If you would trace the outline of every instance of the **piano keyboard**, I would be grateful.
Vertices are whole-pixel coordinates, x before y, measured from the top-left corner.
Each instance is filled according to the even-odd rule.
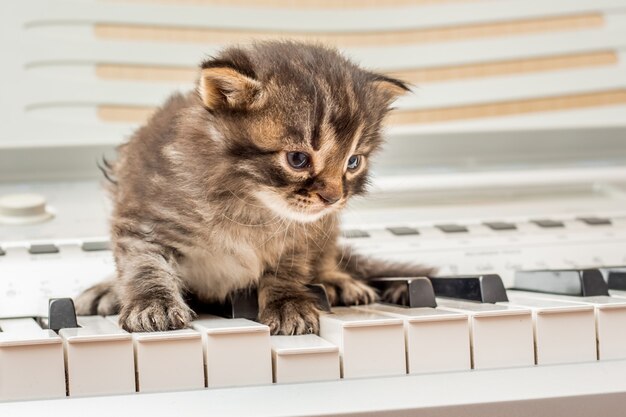
[[[379,304],[356,307],[335,307],[320,316],[320,335],[288,336],[270,336],[268,327],[247,319],[203,316],[193,322],[190,329],[130,334],[117,326],[117,317],[78,317],[75,327],[60,328],[57,333],[41,325],[57,320],[52,309],[48,319],[21,318],[0,320],[0,397],[2,401],[154,392],[276,384],[445,372],[554,365],[626,359],[626,298],[604,295],[560,295],[572,287],[567,271],[558,271],[538,284],[538,292],[509,290],[503,295],[508,301],[484,302],[467,300],[503,287],[498,276],[492,275],[471,291],[466,290],[482,277],[472,276],[432,279],[447,282],[448,289],[429,291],[436,300],[424,300],[426,307],[409,307]],[[579,273],[581,285],[594,273],[599,270],[586,270]],[[430,279],[422,277],[409,279],[429,287]],[[516,283],[529,282],[521,270],[516,277]],[[441,298],[450,294],[450,289],[457,289],[457,298]]]
[[[523,416],[586,415],[621,416],[626,402],[626,337],[626,280],[622,269],[600,267],[626,265],[626,225],[624,173],[626,8],[625,0],[302,0],[57,0],[52,8],[47,0],[0,1],[1,43],[7,54],[0,103],[0,196],[33,193],[36,204],[18,215],[4,205],[0,212],[0,415],[107,415],[117,414],[184,415],[192,414],[282,416],[338,415]],[[99,175],[94,162],[126,138],[172,91],[192,89],[197,61],[228,43],[253,38],[309,39],[332,43],[361,64],[416,84],[415,94],[399,100],[386,129],[388,146],[377,162],[372,197],[366,202],[355,201],[344,217],[344,242],[365,255],[435,265],[442,277],[469,276],[474,279],[445,293],[437,283],[430,304],[424,302],[425,281],[404,282],[410,307],[379,304],[337,309],[323,314],[321,335],[271,336],[245,309],[229,308],[247,318],[200,317],[188,330],[130,335],[117,327],[115,317],[78,317],[76,324],[48,316],[48,299],[72,296],[115,272],[108,244],[107,203],[94,179]],[[516,278],[516,272],[555,270],[581,292],[595,289],[575,284],[582,272],[597,267],[610,288],[605,294],[573,295],[570,287],[549,295]],[[490,288],[497,274],[503,281],[498,289]]]

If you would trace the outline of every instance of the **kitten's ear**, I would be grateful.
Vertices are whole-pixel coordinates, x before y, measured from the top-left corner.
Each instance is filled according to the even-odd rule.
[[[261,83],[258,81],[243,74],[235,69],[225,66],[211,67],[202,68],[198,87],[198,91],[205,107],[211,110],[216,110],[221,108],[244,109],[251,107],[256,101],[261,90]]]
[[[373,78],[372,83],[377,93],[389,103],[393,102],[399,97],[410,91],[410,87],[404,82],[400,80],[379,74],[373,74]]]

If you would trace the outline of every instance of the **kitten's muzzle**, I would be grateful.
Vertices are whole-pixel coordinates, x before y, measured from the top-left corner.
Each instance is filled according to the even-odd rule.
[[[317,194],[321,201],[326,205],[332,205],[340,200],[342,196],[341,194],[330,192],[317,192]]]

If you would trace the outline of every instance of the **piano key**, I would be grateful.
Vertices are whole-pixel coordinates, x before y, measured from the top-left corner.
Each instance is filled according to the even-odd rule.
[[[110,242],[107,240],[104,240],[100,241],[86,241],[82,243],[81,248],[84,251],[90,252],[91,251],[100,251],[111,250],[110,246]]]
[[[337,307],[332,309],[332,313],[324,313],[320,315],[320,337],[338,346],[341,359],[341,374],[343,378],[349,378],[373,376],[401,375],[406,374],[405,343],[404,338],[404,324],[402,319],[385,316],[348,307]]]
[[[516,230],[517,226],[513,223],[505,222],[484,222],[483,224],[491,229],[496,231],[511,230]]]
[[[256,289],[253,288],[249,289],[243,289],[229,293],[223,303],[212,303],[196,302],[194,299],[193,306],[194,310],[200,313],[213,315],[226,318],[239,318],[252,320],[256,320],[258,313],[258,297]]]
[[[436,297],[442,297],[460,299],[485,303],[492,303],[508,301],[507,294],[502,281],[499,275],[491,274],[486,275],[473,275],[442,277],[429,277],[433,287]]]
[[[4,256],[6,253],[0,246],[0,256]]]
[[[369,280],[368,284],[377,289],[382,300],[387,303],[391,303],[413,308],[426,307],[436,307],[435,296],[432,285],[428,278],[424,277],[418,277],[416,278],[380,278]]]
[[[207,387],[222,387],[267,384],[272,384],[272,369],[270,336],[269,327],[246,319],[230,319],[214,316],[205,316],[191,323],[193,328],[201,333],[203,342],[203,354]]]
[[[135,392],[135,375],[132,338],[129,333],[119,328],[104,317],[96,316],[83,316],[78,318],[79,328],[67,328],[59,330],[59,334],[63,340],[66,360],[68,391],[69,396],[79,396],[113,394],[130,393]]]
[[[480,369],[521,366],[532,366],[535,362],[532,317],[531,311],[524,308],[502,305],[437,298],[438,309],[462,313],[469,316],[472,348],[472,365],[474,369]]]
[[[399,236],[415,235],[419,235],[419,231],[417,229],[410,227],[389,227],[386,229],[394,235]]]
[[[467,370],[471,368],[471,360],[468,315],[434,308],[410,308],[376,303],[358,307],[361,310],[365,310],[392,317],[402,318],[404,322],[405,337],[407,357],[407,369],[409,374],[432,372]]]
[[[51,330],[41,328],[37,322],[31,318],[0,320],[0,401],[51,398],[66,396],[65,370],[62,341],[60,337]]]
[[[66,328],[76,328],[78,327],[75,309],[73,301],[71,298],[54,298],[49,300],[48,309],[48,314],[47,327],[52,330],[57,332],[61,329]]]
[[[331,310],[331,306],[325,288],[323,284],[306,284],[308,290],[316,297],[318,306],[321,311],[330,312]]]
[[[371,236],[368,232],[361,230],[353,229],[351,230],[343,230],[342,232],[342,236],[349,239],[352,238],[366,238]]]
[[[609,225],[613,224],[609,218],[593,217],[578,217],[577,220],[581,221],[591,226]]]
[[[538,365],[564,363],[592,361],[597,360],[596,333],[594,309],[592,305],[568,303],[546,299],[536,299],[517,296],[510,298],[510,302],[498,304],[516,306],[532,310],[535,341],[536,362]]]
[[[274,382],[279,383],[306,382],[328,380],[335,380],[340,378],[340,363],[338,347],[316,335],[283,336],[271,336],[273,375]]]
[[[565,270],[546,270],[524,271],[516,271],[514,281],[514,289],[518,290],[576,296],[586,296],[609,295],[608,291],[608,287],[601,273],[598,269],[583,269],[579,270],[573,269]]]
[[[626,267],[621,266],[619,267],[604,267],[599,269],[603,277],[607,283],[609,290],[617,290],[626,291]]]
[[[142,392],[167,391],[190,389],[199,389],[205,386],[202,342],[200,333],[192,329],[179,329],[179,330],[148,332],[140,332],[132,333],[132,337],[135,361],[137,391]],[[119,316],[110,316],[106,318],[118,327]]]
[[[608,359],[615,359],[626,358],[626,332],[623,331],[626,327],[626,300],[618,297],[602,296],[593,296],[585,297],[522,291],[509,289],[508,292],[511,297],[516,297],[521,296],[529,298],[548,299],[572,303],[579,303],[588,304],[594,306],[595,313],[598,356],[599,360]]]
[[[453,224],[442,224],[438,225],[435,225],[435,227],[445,233],[461,233],[468,232],[468,231],[467,227],[461,225]]]
[[[221,303],[208,303],[197,300],[190,300],[194,311],[204,314],[214,315],[226,318],[242,318],[252,320],[256,320],[258,316],[258,293],[256,288],[250,288],[232,292],[227,296],[225,301]],[[317,299],[319,308],[324,311],[330,311],[330,304],[328,300],[326,292],[322,284],[307,284],[307,288]]]
[[[35,255],[42,254],[54,254],[59,253],[59,249],[56,245],[52,244],[31,244],[28,251],[31,254]]]
[[[533,223],[540,227],[545,228],[561,228],[565,227],[564,223],[562,221],[558,221],[549,219],[539,219],[535,220],[531,220],[531,223]]]

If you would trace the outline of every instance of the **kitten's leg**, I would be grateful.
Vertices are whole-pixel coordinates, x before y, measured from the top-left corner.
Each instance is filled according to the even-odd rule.
[[[376,301],[378,297],[376,291],[364,282],[356,279],[348,273],[341,270],[337,261],[337,249],[328,248],[321,256],[319,262],[317,276],[314,282],[323,284],[326,290],[331,305],[357,305],[368,304]]]
[[[193,316],[193,312],[184,301],[182,293],[183,285],[176,271],[176,261],[172,250],[155,243],[150,243],[134,237],[122,237],[116,243],[117,249],[116,254],[118,270],[120,304],[121,306],[119,322],[122,327],[129,331],[160,331],[183,328],[188,325]]]
[[[378,298],[376,291],[365,283],[355,279],[346,273],[337,269],[321,271],[315,282],[323,284],[328,296],[329,302],[333,305],[359,305],[374,303]]]
[[[259,298],[259,321],[269,326],[272,334],[292,335],[312,333],[317,333],[319,329],[319,309],[316,299],[308,290],[305,285],[288,276],[284,276],[270,272],[261,277],[258,290]]]
[[[119,299],[116,290],[116,282],[113,280],[108,280],[97,284],[87,289],[75,299],[75,307],[77,315],[113,315],[119,313]]]

